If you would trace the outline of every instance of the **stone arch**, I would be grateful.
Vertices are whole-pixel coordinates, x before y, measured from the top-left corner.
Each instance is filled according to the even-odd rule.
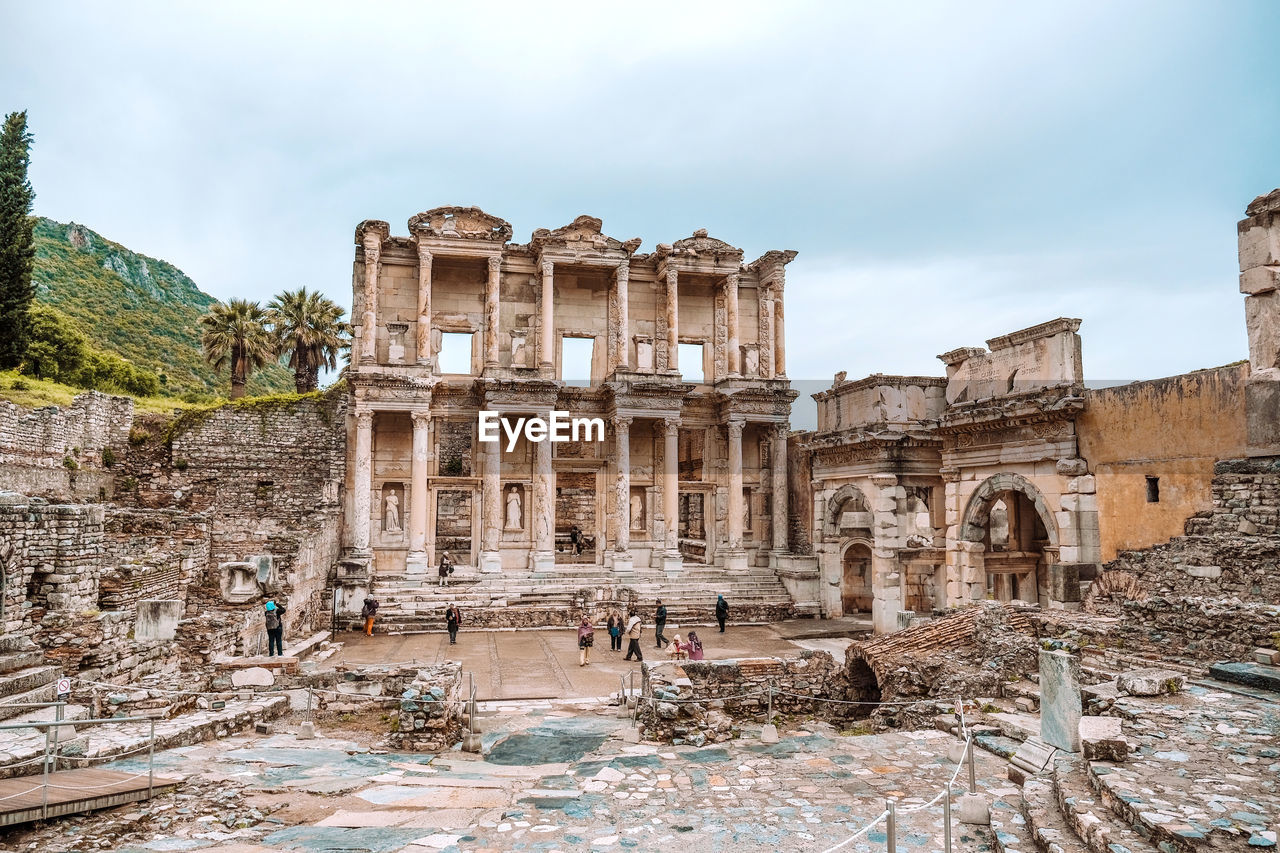
[[[872,612],[874,604],[874,591],[872,561],[872,542],[869,538],[859,537],[847,541],[841,546],[840,553],[842,614],[847,615],[857,612],[864,613]]]
[[[979,485],[970,497],[963,516],[960,539],[971,542],[980,542],[984,540],[991,510],[1002,494],[1008,492],[1020,493],[1031,502],[1045,529],[1051,546],[1059,545],[1056,520],[1043,495],[1026,477],[1012,473],[1001,473],[992,476]]]
[[[865,495],[861,490],[852,484],[845,484],[838,488],[834,494],[827,500],[824,522],[824,533],[829,536],[838,536],[840,532],[840,517],[845,503],[851,500],[858,501],[862,507],[862,511],[870,512],[870,504]]]

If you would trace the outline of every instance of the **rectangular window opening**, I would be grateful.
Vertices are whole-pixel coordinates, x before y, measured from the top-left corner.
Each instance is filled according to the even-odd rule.
[[[678,348],[678,364],[683,380],[700,383],[704,382],[703,355],[704,345],[699,343],[679,343]]]
[[[473,333],[460,333],[446,332],[441,335],[440,350],[438,354],[438,368],[441,373],[448,374],[459,374],[468,375],[472,374],[472,347]]]
[[[1146,476],[1146,499],[1148,503],[1158,503],[1160,499],[1159,490],[1159,478],[1152,476]]]
[[[568,386],[590,387],[592,378],[592,363],[595,339],[591,337],[581,337],[563,336],[561,340],[561,378]]]

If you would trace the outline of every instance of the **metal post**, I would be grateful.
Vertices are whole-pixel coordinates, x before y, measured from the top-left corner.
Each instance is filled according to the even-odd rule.
[[[53,727],[53,749],[52,751],[53,771],[57,771],[59,745],[59,737],[62,726]],[[64,705],[58,704],[55,708],[55,721],[60,722],[63,720],[63,711]]]
[[[313,688],[308,685],[307,694],[307,720],[313,720]]]
[[[153,717],[150,722],[150,737],[148,759],[148,798],[153,797],[154,777],[155,728],[155,720]]]
[[[773,686],[771,682],[767,688],[767,712],[766,725],[771,724],[772,720],[772,700]]]
[[[976,764],[975,759],[973,738],[971,734],[967,741],[968,761],[969,789],[970,794],[976,794]]]
[[[896,853],[896,816],[895,801],[891,799],[887,801],[887,810],[886,835],[887,853]]]
[[[944,853],[951,853],[952,843],[952,833],[951,804],[952,796],[950,783],[947,783],[944,798]]]
[[[49,768],[49,749],[50,745],[51,729],[57,727],[50,727],[46,732],[43,767],[42,796],[42,820],[47,819],[48,813]]]
[[[476,693],[476,689],[473,684],[471,688],[470,699],[469,724],[470,731],[473,735],[476,731],[475,720],[477,710]]]

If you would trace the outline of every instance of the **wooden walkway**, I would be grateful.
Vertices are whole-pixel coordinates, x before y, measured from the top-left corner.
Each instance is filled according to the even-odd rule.
[[[154,794],[171,791],[177,787],[179,780],[156,776],[152,787],[145,772],[140,775],[102,769],[86,768],[51,773],[48,777],[47,797],[42,775],[18,777],[0,780],[0,827],[112,807],[147,799]]]

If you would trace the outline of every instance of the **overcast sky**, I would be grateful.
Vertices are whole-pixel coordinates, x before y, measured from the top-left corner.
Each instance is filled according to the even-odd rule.
[[[212,295],[266,299],[283,287],[314,286],[349,306],[354,225],[365,218],[385,218],[400,235],[412,213],[446,204],[477,205],[514,223],[516,241],[585,212],[602,218],[609,235],[644,239],[643,252],[704,227],[755,256],[770,248],[799,250],[787,283],[788,373],[828,383],[833,372],[942,374],[936,354],[1061,315],[1081,317],[1086,373],[1095,380],[1153,378],[1246,357],[1234,227],[1249,200],[1280,185],[1280,77],[1274,66],[1280,7],[1275,2],[965,3],[581,4],[291,3],[5,3],[1,14],[10,33],[0,54],[0,110],[29,109],[38,214],[82,223],[136,250],[172,261]]]

